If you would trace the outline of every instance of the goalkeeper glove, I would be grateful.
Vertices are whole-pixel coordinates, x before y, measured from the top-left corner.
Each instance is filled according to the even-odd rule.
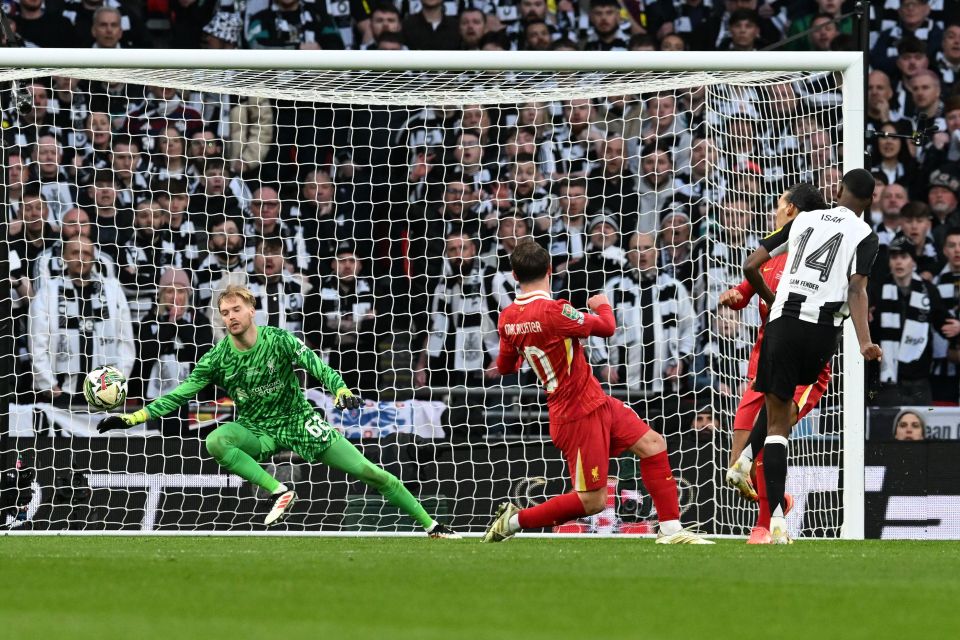
[[[343,387],[336,392],[336,400],[335,404],[336,408],[344,410],[351,409],[356,409],[360,407],[361,399],[350,391],[347,387]]]
[[[97,431],[102,434],[110,430],[117,429],[125,429],[145,422],[149,419],[149,415],[145,408],[131,414],[113,415],[108,416],[97,425]]]

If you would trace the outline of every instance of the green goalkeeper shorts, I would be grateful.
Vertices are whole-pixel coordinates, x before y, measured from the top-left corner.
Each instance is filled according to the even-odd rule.
[[[260,455],[256,458],[259,463],[281,451],[291,450],[310,463],[316,462],[328,448],[343,436],[325,420],[320,413],[311,412],[287,418],[270,421],[269,423],[248,423],[241,421],[240,424],[256,436],[260,442]]]

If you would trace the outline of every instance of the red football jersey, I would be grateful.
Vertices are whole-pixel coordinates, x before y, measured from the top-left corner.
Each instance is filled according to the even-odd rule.
[[[598,309],[598,315],[586,314],[577,310],[564,300],[554,300],[545,291],[536,291],[520,295],[500,315],[498,326],[500,338],[500,350],[497,365],[502,375],[518,371],[521,356],[528,362],[545,388],[548,396],[548,406],[551,422],[564,422],[584,417],[601,405],[606,397],[585,358],[580,340],[589,336],[610,337],[615,331],[615,320],[611,306],[606,305]]]
[[[772,258],[762,265],[761,274],[768,287],[775,293],[777,289],[787,258],[788,253],[784,252]],[[747,378],[753,380],[756,376],[758,364],[760,347],[763,337],[769,310],[766,304],[760,299],[760,306],[761,324],[758,330],[757,339],[751,352],[748,367]],[[742,294],[742,300],[740,304],[730,307],[738,310],[746,307],[756,292],[750,283],[745,280],[735,287]]]

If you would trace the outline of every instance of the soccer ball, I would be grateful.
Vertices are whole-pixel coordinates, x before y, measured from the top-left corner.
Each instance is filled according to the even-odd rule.
[[[124,403],[127,395],[127,380],[124,374],[118,369],[112,366],[103,366],[92,371],[85,376],[83,388],[85,398],[90,405],[98,409],[107,410],[112,409]]]

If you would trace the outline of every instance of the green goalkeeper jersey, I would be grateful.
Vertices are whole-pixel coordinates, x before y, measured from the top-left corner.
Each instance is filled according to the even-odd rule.
[[[200,359],[192,373],[175,389],[151,402],[146,408],[152,419],[167,415],[186,403],[211,382],[225,389],[236,405],[238,422],[257,425],[266,429],[283,424],[289,417],[310,414],[315,411],[305,397],[294,366],[300,365],[321,382],[332,394],[346,386],[338,372],[323,363],[314,351],[287,330],[266,326],[259,326],[257,340],[251,348],[245,351],[238,350],[228,335]]]

